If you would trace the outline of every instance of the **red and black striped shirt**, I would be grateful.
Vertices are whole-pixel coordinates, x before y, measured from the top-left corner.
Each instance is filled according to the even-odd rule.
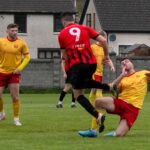
[[[75,64],[83,63],[88,64],[96,64],[96,59],[92,52],[90,44],[90,40],[91,38],[94,39],[100,34],[91,28],[90,27],[77,24],[68,24],[60,33],[58,37],[59,42],[60,46],[61,49],[65,49],[67,51],[69,66],[71,67]]]

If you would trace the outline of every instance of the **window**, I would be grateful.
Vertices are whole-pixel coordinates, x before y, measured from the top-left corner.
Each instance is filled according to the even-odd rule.
[[[26,33],[27,31],[27,15],[25,14],[15,14],[14,17],[14,22],[19,25],[19,33]]]
[[[56,48],[39,48],[38,51],[38,58],[41,59],[47,59],[60,58],[60,49]]]
[[[132,45],[119,45],[119,54],[120,56],[125,54],[126,52],[124,51]]]
[[[54,14],[54,32],[60,32],[60,31],[62,28],[63,27],[61,22],[61,18],[60,14],[56,14],[55,16]]]
[[[86,14],[86,25],[90,27],[91,27],[91,14]]]

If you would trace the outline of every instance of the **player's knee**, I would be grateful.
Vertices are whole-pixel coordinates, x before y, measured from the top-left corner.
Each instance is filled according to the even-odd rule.
[[[103,103],[101,100],[97,99],[95,102],[95,106],[96,108],[100,108]]]
[[[12,99],[14,102],[19,100],[19,95],[11,95]]]

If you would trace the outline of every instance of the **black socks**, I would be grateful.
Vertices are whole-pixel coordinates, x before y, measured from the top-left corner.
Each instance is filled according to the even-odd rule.
[[[86,109],[90,114],[96,118],[98,118],[98,112],[97,111],[92,105],[89,101],[84,95],[80,95],[77,99],[77,100],[80,104],[80,105]]]

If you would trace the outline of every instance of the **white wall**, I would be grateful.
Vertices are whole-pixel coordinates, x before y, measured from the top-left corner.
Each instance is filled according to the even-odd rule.
[[[93,1],[94,0],[90,0],[88,8],[86,14],[91,14],[92,16],[92,28],[93,26],[93,16],[94,12],[96,15],[96,19],[95,17],[96,21],[95,28],[96,26],[95,30],[97,31],[101,31],[101,26],[99,22],[97,14],[95,8]],[[86,16],[85,16],[83,24],[86,25]]]
[[[110,41],[109,36],[110,38],[111,33],[109,33],[108,38],[108,43],[110,51],[113,51],[117,53],[118,55],[119,45],[126,45],[141,44],[145,44],[149,46],[150,46],[150,34],[142,33],[115,33],[116,37],[116,40],[114,41]]]
[[[0,37],[6,36],[6,29],[8,24],[14,22],[14,17],[15,16],[11,15],[0,14]]]
[[[19,33],[19,37],[23,38],[28,44],[31,56],[31,58],[37,58],[37,49],[40,48],[59,48],[58,41],[57,42],[58,33],[54,33],[53,30],[53,16],[51,15],[27,15],[27,33]],[[6,28],[9,23],[13,23],[14,21],[14,16],[12,15],[1,15],[0,13],[0,37],[6,35]]]

